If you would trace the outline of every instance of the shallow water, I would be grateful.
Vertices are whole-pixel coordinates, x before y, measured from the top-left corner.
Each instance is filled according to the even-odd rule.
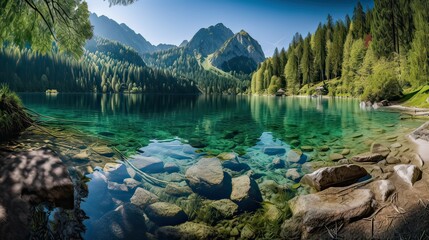
[[[400,114],[371,109],[360,108],[358,100],[347,99],[293,98],[234,96],[186,96],[136,95],[60,94],[56,96],[48,96],[44,94],[21,94],[22,100],[27,107],[41,114],[63,120],[64,125],[109,141],[119,150],[129,156],[134,154],[157,157],[165,163],[170,162],[179,167],[179,172],[173,173],[162,172],[152,175],[167,182],[176,182],[180,185],[186,185],[183,176],[187,169],[203,156],[215,156],[224,152],[235,152],[239,157],[240,162],[247,164],[255,174],[258,184],[262,184],[268,180],[274,180],[277,184],[296,188],[299,178],[295,180],[284,177],[288,168],[295,168],[300,175],[312,170],[304,163],[311,162],[320,162],[329,163],[329,154],[334,153],[341,153],[343,149],[351,149],[349,156],[369,150],[370,141],[395,141],[395,136],[404,135],[423,123],[419,120],[400,120]],[[97,233],[97,220],[107,213],[123,203],[129,202],[134,190],[123,192],[107,187],[107,182],[122,184],[124,179],[132,177],[142,180],[123,166],[112,172],[104,173],[101,168],[86,176],[92,179],[88,182],[89,194],[81,205],[89,219],[84,222],[88,230],[82,235],[86,238],[93,238]],[[309,146],[315,149],[303,154],[297,163],[288,161],[287,156],[291,149],[299,149],[304,146]],[[275,194],[266,191],[261,187],[264,200],[274,202]],[[143,181],[143,186],[156,194],[162,194],[162,188],[152,187]],[[285,167],[275,167],[272,163],[276,157],[286,162]],[[246,173],[227,170],[234,177]],[[328,146],[327,151],[319,151],[322,146]]]

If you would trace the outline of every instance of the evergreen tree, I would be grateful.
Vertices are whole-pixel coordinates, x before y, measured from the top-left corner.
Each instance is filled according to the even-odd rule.
[[[314,35],[314,46],[313,50],[314,58],[314,68],[316,72],[317,76],[319,76],[319,81],[324,80],[325,65],[326,53],[326,48],[325,31],[321,23],[319,23],[319,25]]]
[[[366,28],[365,13],[363,10],[363,8],[360,2],[359,1],[354,9],[353,16],[354,31],[353,29],[353,38],[356,39],[363,39],[367,32]]]
[[[313,62],[313,58],[311,46],[310,41],[311,43],[311,35],[310,32],[304,40],[303,49],[303,55],[300,64],[300,66],[303,78],[302,79],[302,83],[303,85],[308,84],[310,84],[313,78],[312,79],[313,65],[312,67]]]
[[[293,50],[293,46],[291,46],[288,51],[288,61],[285,67],[285,76],[286,78],[288,91],[292,94],[296,94],[298,92],[299,88],[299,77],[297,69],[298,69],[298,61],[296,56]]]
[[[412,7],[413,7],[413,11],[415,30],[410,52],[410,67],[411,77],[413,81],[413,86],[421,86],[425,84],[428,85],[429,83],[429,2],[425,0],[414,0]]]

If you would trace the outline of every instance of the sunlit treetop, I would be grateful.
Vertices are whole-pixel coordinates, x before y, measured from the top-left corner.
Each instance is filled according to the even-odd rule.
[[[32,49],[44,53],[49,52],[55,43],[61,52],[65,52],[77,57],[81,56],[84,52],[83,47],[87,39],[92,38],[92,30],[89,18],[88,6],[86,2],[81,0],[4,0],[0,2],[0,45],[4,42],[8,42],[16,44],[20,46],[30,45]],[[111,5],[126,5],[134,2],[137,0],[108,0]]]

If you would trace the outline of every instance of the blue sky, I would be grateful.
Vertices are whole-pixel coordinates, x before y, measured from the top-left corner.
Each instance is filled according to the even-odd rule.
[[[88,0],[89,10],[100,15],[104,15],[120,23],[126,24],[153,44],[168,43],[178,45],[184,40],[190,40],[199,29],[222,22],[234,32],[244,29],[260,43],[266,55],[271,56],[275,48],[287,47],[295,33],[299,32],[304,35],[315,30],[319,22],[324,22],[329,12],[335,19],[344,19],[346,14],[352,15],[357,0],[235,0],[139,0],[130,6],[115,6],[109,7],[108,1],[94,0]],[[373,0],[360,0],[365,9],[373,6]]]

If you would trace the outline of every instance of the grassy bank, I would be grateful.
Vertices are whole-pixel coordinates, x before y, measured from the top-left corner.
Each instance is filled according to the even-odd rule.
[[[13,92],[5,85],[0,86],[0,141],[6,140],[18,134],[23,130],[30,126],[33,121],[25,111],[22,103],[19,97]]]

